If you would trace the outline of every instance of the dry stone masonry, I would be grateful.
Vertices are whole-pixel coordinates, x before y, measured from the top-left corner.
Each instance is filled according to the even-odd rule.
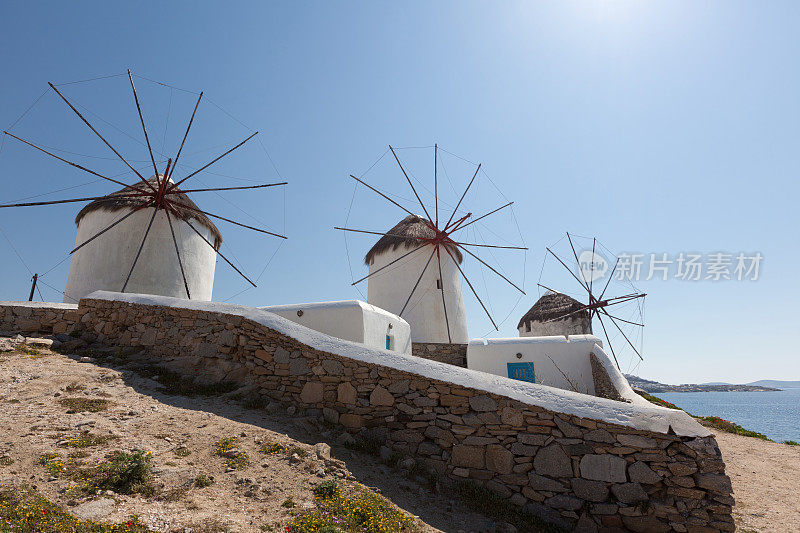
[[[5,331],[19,333],[48,333],[53,334],[68,333],[72,329],[77,318],[77,304],[67,304],[32,302],[0,302],[0,331]]]
[[[441,362],[464,368],[467,368],[467,344],[429,343],[412,343],[412,355],[423,358]]]
[[[256,386],[261,394],[319,415],[360,438],[377,439],[396,452],[411,456],[446,478],[474,482],[491,489],[527,511],[571,530],[590,531],[706,532],[733,531],[731,484],[714,437],[693,437],[639,430],[628,426],[564,414],[493,393],[321,351],[263,325],[233,314],[97,299],[83,299],[76,313],[78,332],[99,342],[143,348],[147,355],[174,369],[201,369],[203,380],[232,380]]]

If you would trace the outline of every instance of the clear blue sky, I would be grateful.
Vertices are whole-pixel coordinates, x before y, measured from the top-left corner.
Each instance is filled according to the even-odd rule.
[[[265,223],[290,235],[254,289],[236,296],[233,302],[256,305],[355,298],[342,236],[331,228],[344,222],[354,190],[348,173],[361,174],[391,144],[399,146],[439,145],[470,160],[479,161],[504,194],[515,201],[515,214],[530,250],[525,276],[527,293],[500,331],[513,336],[517,318],[533,303],[545,248],[567,232],[598,236],[611,250],[663,253],[760,252],[764,257],[758,282],[652,281],[637,284],[648,295],[644,361],[636,373],[668,382],[719,380],[800,379],[800,354],[794,338],[798,330],[798,191],[800,127],[798,5],[790,2],[455,2],[112,3],[4,2],[0,6],[0,47],[4,60],[0,88],[0,125],[7,128],[51,82],[59,83],[134,70],[139,75],[200,91],[249,126],[258,130],[279,171],[288,181],[285,218],[281,191],[226,193],[224,197]],[[75,238],[74,217],[78,203],[64,206],[0,212],[0,225],[33,271],[43,272],[64,258]],[[126,170],[109,153],[51,92],[12,131],[50,146],[83,154],[74,160],[110,174]],[[8,201],[90,181],[91,177],[34,153],[8,138],[0,155],[1,200]],[[155,143],[174,154],[194,97],[138,80]],[[65,92],[133,136],[141,135],[125,77],[62,87]],[[185,172],[248,133],[211,104],[202,104],[190,143],[199,153],[187,157]],[[228,246],[248,272],[257,275],[276,248],[274,240],[219,224]],[[1,299],[26,299],[30,275],[2,238]],[[268,181],[277,175],[256,144],[217,171]],[[360,190],[353,209],[362,227],[385,229],[402,216]],[[247,286],[219,261],[214,298],[228,298]],[[97,123],[141,167],[147,150],[102,122]],[[254,221],[215,195],[196,200],[210,210],[245,221]],[[409,198],[394,167],[386,166],[367,175]],[[477,301],[466,297],[472,336],[489,331]],[[98,182],[44,198],[100,195],[117,187]],[[491,303],[499,316],[511,311],[518,297],[498,288]],[[350,239],[354,273],[364,271],[359,259],[370,242]],[[63,289],[67,261],[43,279]],[[494,200],[488,187],[471,200],[477,213]],[[244,182],[207,174],[203,183],[230,186]],[[510,257],[503,265],[520,279],[522,267]],[[470,169],[452,170],[454,181],[465,184]],[[429,179],[421,159],[413,172],[422,180]],[[59,300],[60,294],[43,286],[45,299]]]

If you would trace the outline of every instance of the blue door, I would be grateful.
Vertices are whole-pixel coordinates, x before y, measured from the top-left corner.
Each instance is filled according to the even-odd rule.
[[[535,383],[535,379],[534,366],[533,362],[523,362],[521,363],[507,363],[508,378]]]

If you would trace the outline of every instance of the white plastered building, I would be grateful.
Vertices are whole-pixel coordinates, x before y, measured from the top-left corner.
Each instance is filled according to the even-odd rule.
[[[411,328],[411,340],[418,343],[458,343],[465,344],[469,341],[461,285],[461,276],[455,261],[462,261],[462,255],[455,246],[449,247],[450,255],[445,251],[444,245],[440,246],[440,257],[433,253],[435,247],[421,240],[435,237],[435,233],[422,217],[409,215],[380,238],[366,255],[365,262],[369,266],[368,291],[368,303],[400,316],[408,322]],[[419,246],[423,247],[401,259],[398,259]],[[439,260],[441,264],[441,277],[439,267]]]
[[[405,320],[389,312],[359,300],[348,300],[268,306],[258,308],[275,314],[319,332],[341,339],[359,343],[374,349],[383,349],[408,354],[412,351],[410,326]]]
[[[122,196],[135,191],[125,188],[87,205],[79,212],[75,220],[77,227],[76,247],[90,239],[122,217],[129,214],[127,218],[76,251],[72,256],[65,291],[64,303],[76,303],[81,298],[96,290],[121,291],[143,239],[154,208],[144,206],[146,199]],[[191,299],[211,301],[217,250],[222,242],[221,234],[214,224],[203,214],[189,209],[178,207],[181,217],[170,215]],[[125,292],[187,298],[181,269],[166,214],[161,208],[156,216],[126,288]],[[184,193],[170,195],[171,199],[193,208],[198,208]],[[212,244],[213,248],[188,226],[186,219]],[[155,176],[147,181],[156,186]]]

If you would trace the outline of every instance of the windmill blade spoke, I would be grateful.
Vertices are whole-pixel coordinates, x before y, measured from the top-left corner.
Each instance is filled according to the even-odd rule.
[[[350,177],[354,179],[360,183],[384,198],[404,211],[410,215],[414,215],[415,214],[401,205],[397,202],[390,198],[385,194],[358,178],[351,174],[350,173]]]
[[[139,248],[135,257],[133,263],[122,288],[121,292],[124,293],[131,277],[135,267],[139,259],[140,255],[142,251],[159,208],[160,207],[156,206],[149,222]]]
[[[80,165],[67,160],[40,147],[5,130],[4,134],[9,136],[50,156],[60,161],[98,177],[117,184],[121,185],[126,188],[132,189],[139,192],[145,193],[146,191],[124,183],[100,174],[94,171]]]
[[[605,314],[607,314],[609,317],[622,322],[641,327],[645,327],[643,323],[639,323],[624,319],[621,318],[614,315],[612,315],[606,311]]]
[[[166,201],[171,205],[175,205],[203,214],[207,216],[226,221],[235,225],[284,239],[288,238],[282,235],[258,228],[241,223],[228,218],[213,214],[195,207],[172,200]]]
[[[127,70],[136,105],[147,146],[157,181],[159,180],[158,175],[159,175],[154,158],[143,116],[138,97],[132,77],[130,69]]]
[[[444,290],[444,283],[442,274],[440,253],[438,245],[436,250],[437,254],[437,259],[439,274],[439,278],[441,287],[440,291],[441,293],[445,319],[447,332],[448,336],[448,342],[452,344],[452,339],[450,330]]]
[[[223,260],[231,266],[234,270],[254,287],[258,286],[252,281],[244,274],[229,260],[203,235],[187,220],[182,220],[215,251]],[[178,214],[176,211],[176,217]]]
[[[19,207],[23,207],[38,206],[59,204],[90,201],[100,200],[110,198],[137,198],[143,195],[132,194],[130,195],[115,195],[112,197],[105,195],[104,196],[80,198],[57,200],[52,201],[32,202],[8,204],[0,204],[0,208]]]
[[[435,143],[434,148],[434,185],[435,207],[435,224],[437,228],[439,224],[438,201],[438,145],[439,144]],[[448,326],[448,339],[449,337],[449,324]],[[446,310],[445,313],[446,316]]]
[[[82,243],[69,252],[69,254],[72,254],[117,225],[138,211],[131,210],[126,214],[117,220]],[[145,208],[148,207],[154,202],[150,201],[141,207]]]
[[[591,260],[590,273],[589,290],[590,298],[593,297],[593,291],[592,293],[593,285],[593,274],[595,254],[596,244],[596,237],[593,238],[593,243]]]
[[[400,168],[416,197],[426,215],[430,222],[431,218],[424,204],[418,194],[406,172],[393,148],[392,149],[391,144],[389,147]]]
[[[625,333],[620,327],[617,323],[615,319],[603,309],[599,310],[607,316],[623,336],[628,343],[637,355],[643,362],[643,358],[638,350]]]
[[[289,182],[281,182],[279,183],[274,183],[258,185],[248,186],[224,187],[194,189],[183,189],[179,191],[168,191],[164,194],[172,194],[189,193],[213,191],[241,190],[248,189],[253,189],[277,186],[285,185]]]
[[[610,282],[613,278],[614,273],[617,267],[619,262],[619,258],[617,258],[610,274],[609,275],[608,279],[598,299],[602,300],[605,293],[610,283]]]
[[[51,82],[48,82],[49,85],[58,95],[73,111],[103,142],[109,148],[114,152],[117,157],[125,163],[154,193],[156,189],[111,145],[72,104]]]
[[[169,190],[173,190],[177,188],[180,184],[209,167],[243,145],[247,142],[253,137],[259,133],[256,131],[248,137],[235,146],[231,148],[202,167],[196,170],[177,182],[170,186]]]
[[[621,371],[621,369],[612,344],[609,336],[600,314],[596,312],[596,315],[600,321],[603,330],[606,338],[606,340],[610,349],[615,362],[619,370]]]
[[[545,249],[559,261],[559,262],[572,276],[584,289],[588,291],[588,289],[583,283],[565,263],[553,252],[548,248]]]
[[[350,228],[336,227],[332,228],[334,229],[344,231],[354,232],[361,233],[377,235],[398,237],[406,239],[409,237],[396,234],[364,230]]]
[[[169,209],[165,209],[165,212],[170,229],[172,238],[180,268],[187,296],[187,299],[191,299],[190,292],[188,284],[186,277],[184,268],[173,226]]]
[[[537,283],[538,286],[556,294],[564,294],[554,289],[552,289],[540,283]]]
[[[178,164],[178,160],[180,156],[191,127],[198,107],[203,95],[202,90],[196,103],[189,122],[187,128],[180,145],[179,149],[175,158],[175,161],[169,176],[170,179]]]
[[[486,217],[514,204],[514,202],[510,202],[506,204],[477,218],[476,218],[469,222],[457,228],[450,232],[451,234],[456,231],[461,230],[467,227],[472,224],[473,224]]]
[[[580,264],[576,251],[572,242],[570,234],[567,231],[566,234],[574,257],[576,261],[576,265],[580,273],[583,280],[583,284],[585,289],[590,292],[589,297],[590,295],[590,303],[593,298],[589,289],[589,285],[584,276]]]
[[[562,320],[578,313],[591,309],[591,306],[586,305],[574,311],[542,322],[543,323],[547,323]]]
[[[460,249],[466,252],[503,279],[511,285],[518,290],[524,295],[527,294],[522,289],[512,282],[505,276],[499,272],[490,265],[481,259],[476,255],[466,248],[459,246]],[[445,245],[445,251],[447,248]]]
[[[352,283],[351,286],[353,286],[365,280],[387,268],[397,262],[408,256],[414,252],[423,248],[427,245],[427,242],[395,259],[389,263],[371,273]]]
[[[449,249],[445,246],[444,248],[455,264],[457,268],[473,293],[478,300],[493,325],[498,332],[499,329],[488,310],[475,290],[473,286],[462,270],[458,262]]]
[[[508,246],[490,245],[484,244],[468,243],[456,241],[452,241],[456,244],[464,246],[470,246],[490,248],[506,249],[527,250],[530,248],[524,247],[512,246]]]
[[[436,251],[435,247],[424,267],[412,289],[408,297],[401,310],[398,314],[398,316],[402,316],[402,315],[414,294],[426,271]]]
[[[448,220],[447,224],[445,224],[445,231],[452,221],[453,218],[457,212],[463,200],[475,179],[481,167],[481,164],[478,164],[477,168],[472,178],[458,202],[453,212]]]

